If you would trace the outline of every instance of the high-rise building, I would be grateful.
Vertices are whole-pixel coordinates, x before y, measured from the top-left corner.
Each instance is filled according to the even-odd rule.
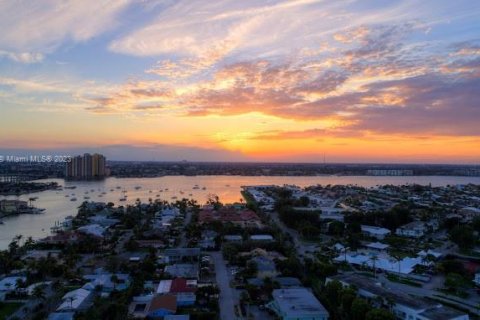
[[[106,159],[103,155],[99,154],[92,154],[86,153],[82,156],[77,156],[73,157],[71,162],[67,163],[65,171],[65,179],[100,179],[105,177],[107,172],[106,167]]]

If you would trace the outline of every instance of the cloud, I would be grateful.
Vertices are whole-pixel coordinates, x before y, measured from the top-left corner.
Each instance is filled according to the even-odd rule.
[[[6,57],[13,61],[17,62],[30,64],[31,63],[36,63],[40,62],[44,59],[44,55],[40,53],[24,52],[19,53],[11,52],[0,50],[0,57]]]
[[[322,133],[331,136],[345,136],[371,134],[401,134],[480,135],[478,127],[473,119],[478,119],[480,114],[474,103],[479,99],[478,87],[480,63],[473,44],[468,42],[443,47],[440,54],[427,45],[405,45],[404,41],[418,32],[417,24],[403,23],[398,25],[372,25],[350,30],[336,36],[347,46],[326,55],[324,50],[305,59],[258,59],[222,65],[212,71],[210,76],[183,86],[155,80],[130,82],[114,93],[92,100],[96,104],[91,110],[98,112],[151,112],[161,114],[168,112],[181,116],[238,115],[254,112],[298,121],[317,120],[335,120],[341,127],[282,133],[259,135],[257,139],[308,137]],[[176,74],[178,65],[167,63],[164,70]],[[350,37],[356,41],[346,41]]]
[[[0,50],[8,53],[8,57],[14,60],[22,62],[38,62],[47,53],[51,53],[63,43],[68,41],[75,42],[83,42],[114,28],[119,25],[119,15],[130,5],[130,1],[125,0],[113,1],[94,0],[74,1],[36,0],[29,1],[0,1],[0,8]]]

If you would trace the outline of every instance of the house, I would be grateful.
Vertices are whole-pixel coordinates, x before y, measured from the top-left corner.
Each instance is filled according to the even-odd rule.
[[[54,313],[50,313],[47,319],[48,320],[74,320],[75,313],[73,312],[52,312]]]
[[[216,248],[216,241],[215,241],[218,235],[218,233],[212,230],[206,230],[202,232],[202,238],[199,242],[198,245],[203,249],[207,250]]]
[[[354,265],[373,268],[385,270],[385,271],[394,273],[411,274],[414,270],[415,266],[422,265],[422,257],[406,257],[401,260],[397,260],[387,254],[382,253],[377,255],[372,255],[371,252],[345,252],[340,254],[334,258],[334,261],[339,262],[347,262]]]
[[[474,285],[480,286],[480,273],[476,272],[478,273],[475,273],[475,276],[473,282],[476,284]]]
[[[229,242],[234,242],[239,243],[243,241],[243,237],[240,235],[225,235],[224,237],[224,241]]]
[[[134,297],[132,302],[129,307],[129,315],[137,319],[143,319],[148,317],[148,319],[164,319],[166,316],[175,314],[177,309],[177,303],[176,296],[168,294],[162,295],[151,295]]]
[[[91,299],[93,292],[86,289],[81,288],[69,292],[63,296],[61,305],[55,311],[74,311],[83,310],[87,308]]]
[[[164,317],[164,320],[190,320],[190,315],[168,315]]]
[[[231,223],[243,227],[257,227],[261,226],[261,221],[257,214],[253,211],[248,209],[238,210],[232,207],[223,207],[218,210],[214,210],[213,208],[206,207],[201,211],[199,213],[199,224],[203,224],[218,221],[224,223]]]
[[[98,224],[89,224],[91,225],[86,225],[78,228],[77,230],[78,232],[94,236],[100,238],[102,238],[103,237],[106,230],[107,229]]]
[[[298,288],[303,286],[298,278],[290,277],[276,277],[271,279],[273,283],[278,283],[278,285],[282,288]],[[249,278],[251,279],[247,279],[247,283],[251,285],[257,286],[259,287],[264,285],[265,281],[265,280],[257,278]]]
[[[328,312],[312,293],[312,292],[305,288],[293,288],[289,289],[277,289],[272,292],[273,301],[268,304],[267,307],[274,312],[275,312],[280,319],[287,320],[293,319],[300,320],[328,320],[329,316]]]
[[[472,207],[465,207],[461,209],[460,208],[459,212],[463,217],[466,221],[471,221],[476,217],[480,215],[480,208]]]
[[[14,292],[17,288],[17,282],[21,281],[24,282],[26,281],[26,277],[7,277],[1,280],[0,281],[0,301],[3,301],[8,293]]]
[[[28,208],[28,204],[26,201],[14,200],[0,200],[0,211],[1,213],[10,214],[18,213],[22,211],[23,210],[27,210]]]
[[[155,319],[164,317],[168,315],[174,314],[177,310],[177,299],[174,295],[168,294],[164,294],[166,295],[157,296],[153,298],[148,307],[148,318],[152,318]]]
[[[263,256],[258,256],[253,258],[249,261],[255,262],[257,269],[257,277],[262,279],[275,277],[280,273],[276,270],[276,266],[274,261]]]
[[[30,250],[20,259],[25,260],[34,260],[45,259],[49,257],[51,257],[55,259],[58,259],[60,254],[61,254],[61,250]]]
[[[425,223],[421,221],[414,221],[400,227],[396,229],[396,235],[413,238],[420,238],[424,236],[428,231],[429,229],[426,223]]]
[[[272,236],[268,234],[261,234],[257,235],[251,235],[250,238],[251,241],[268,242],[270,242],[274,240],[273,236]]]
[[[180,277],[190,279],[198,279],[199,275],[199,269],[198,264],[194,264],[182,263],[184,264],[177,263],[179,264],[175,264],[166,266],[164,272],[172,276],[173,277]]]
[[[86,275],[82,278],[91,281],[83,286],[83,288],[92,291],[99,287],[101,287],[103,293],[110,293],[115,290],[120,291],[126,290],[130,284],[130,278],[128,274],[119,274],[103,273],[105,274],[100,274]]]
[[[382,243],[378,242],[372,242],[364,245],[367,248],[376,251],[384,251],[389,248],[389,245],[387,244]]]
[[[177,306],[190,306],[195,304],[196,298],[195,292],[197,288],[197,280],[188,280],[184,278],[176,278],[172,280],[161,280],[157,289],[157,294],[167,294],[167,293],[175,295],[177,298]]]
[[[327,278],[326,283],[336,280],[345,286],[354,286],[358,289],[357,294],[362,297],[372,302],[378,306],[391,307],[392,311],[398,320],[409,320],[413,319],[422,320],[469,320],[469,315],[434,302],[418,297],[413,297],[396,289],[394,290],[384,287],[369,278],[355,274],[343,274]]]
[[[188,261],[198,261],[200,254],[201,253],[200,248],[172,248],[170,249],[166,249],[164,252],[164,259],[166,263],[174,263]]]
[[[380,227],[374,226],[365,225],[361,225],[361,230],[364,235],[372,237],[381,240],[391,233],[388,229]]]

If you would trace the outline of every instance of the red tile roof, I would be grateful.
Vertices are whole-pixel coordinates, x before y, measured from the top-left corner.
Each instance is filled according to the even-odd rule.
[[[199,222],[203,223],[215,221],[228,222],[239,222],[256,221],[260,221],[258,215],[254,212],[250,210],[246,209],[239,211],[237,211],[233,208],[224,207],[217,211],[209,209],[202,210],[199,214]]]
[[[149,306],[149,312],[152,312],[161,309],[167,310],[173,312],[171,313],[175,313],[177,308],[177,300],[175,295],[165,294],[167,295],[160,295],[153,298]]]
[[[172,280],[172,281],[170,289],[170,293],[178,293],[193,292],[197,291],[195,287],[188,287],[187,284],[187,280],[184,278],[176,278]]]

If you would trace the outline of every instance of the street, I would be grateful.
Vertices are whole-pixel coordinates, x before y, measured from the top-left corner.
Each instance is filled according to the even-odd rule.
[[[219,287],[220,291],[219,303],[220,311],[220,320],[233,320],[238,318],[235,314],[235,304],[239,302],[234,291],[230,286],[230,279],[225,261],[223,257],[221,252],[213,252],[209,255],[211,255],[214,261],[216,274],[216,281]]]

